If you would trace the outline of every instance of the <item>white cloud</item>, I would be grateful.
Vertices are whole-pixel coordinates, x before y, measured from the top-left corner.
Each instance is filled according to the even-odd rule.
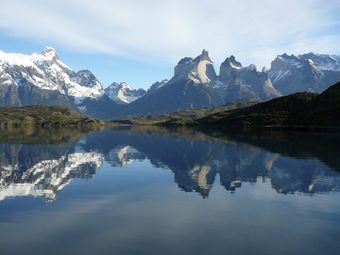
[[[259,65],[268,65],[275,55],[285,52],[290,53],[298,53],[310,51],[340,53],[337,46],[340,38],[339,25],[336,14],[340,9],[339,1],[333,0],[326,1],[318,0],[287,0],[283,1],[261,0],[254,1],[244,0],[174,0],[170,1],[150,0],[127,0],[121,1],[99,0],[95,1],[85,0],[61,0],[55,1],[33,0],[11,0],[1,4],[0,15],[0,26],[14,35],[26,37],[62,46],[74,50],[94,53],[98,52],[118,55],[133,58],[155,59],[176,62],[179,58],[189,55],[195,56],[203,48],[209,49],[216,62],[222,61],[227,55],[234,54],[242,61],[248,64],[253,62]]]

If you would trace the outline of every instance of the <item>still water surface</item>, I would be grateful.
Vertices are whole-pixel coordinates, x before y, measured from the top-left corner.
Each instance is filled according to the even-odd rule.
[[[49,139],[32,135],[28,138],[7,137],[0,139],[0,254],[251,254],[337,254],[340,250],[340,135],[288,133],[254,134],[230,134],[216,133],[208,134],[187,130],[177,132],[155,129],[151,130],[108,130],[85,135],[61,134]]]

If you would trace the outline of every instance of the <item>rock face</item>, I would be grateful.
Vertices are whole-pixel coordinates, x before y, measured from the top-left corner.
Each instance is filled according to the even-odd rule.
[[[321,54],[307,53],[309,54],[297,55],[299,56],[285,54],[277,56],[277,57],[271,64],[271,68],[269,71],[269,75],[275,87],[285,95],[291,94],[292,93],[306,91],[319,93],[323,91],[340,80],[340,56]]]
[[[146,91],[143,89],[134,89],[126,83],[125,82],[119,83],[114,82],[108,87],[105,90],[106,95],[112,100],[117,103],[122,104],[127,104],[131,103],[146,94]]]

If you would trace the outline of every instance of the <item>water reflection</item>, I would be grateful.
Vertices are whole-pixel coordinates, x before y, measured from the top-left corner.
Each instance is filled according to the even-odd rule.
[[[338,151],[337,145],[340,141],[339,135],[318,135],[312,134],[306,135],[294,133],[288,134],[277,133],[271,134],[229,134],[218,132],[210,132],[206,133],[190,130],[180,130],[176,132],[160,129],[151,130],[118,130],[97,132],[65,141],[64,136],[61,143],[43,144],[31,140],[27,145],[23,139],[21,143],[5,140],[0,145],[0,200],[12,197],[29,196],[40,197],[47,201],[54,201],[58,193],[75,178],[90,178],[98,172],[105,161],[113,168],[126,166],[136,161],[148,161],[155,167],[169,170],[173,172],[174,180],[180,189],[187,192],[198,192],[203,198],[207,198],[213,185],[222,185],[227,191],[234,192],[242,188],[242,183],[269,182],[273,190],[282,194],[293,193],[314,194],[340,191],[340,181]]]

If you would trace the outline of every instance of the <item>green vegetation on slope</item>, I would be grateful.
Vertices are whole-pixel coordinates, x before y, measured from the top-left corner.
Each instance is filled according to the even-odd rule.
[[[271,126],[284,125],[289,117],[295,112],[303,106],[307,104],[317,97],[317,94],[307,93],[299,93],[275,99],[262,103],[256,104],[256,105],[244,108],[232,110],[233,111],[224,111],[209,115],[202,118],[197,121],[199,125],[212,125],[235,126]]]
[[[221,112],[209,115],[199,120],[197,124],[202,125],[237,126],[273,127],[271,126],[292,128],[301,127],[340,127],[340,83],[337,83],[319,95],[310,93],[298,93],[275,99],[248,107],[227,112]]]
[[[85,116],[80,113],[70,109],[58,106],[46,106],[39,105],[35,106],[30,106],[10,108],[0,108],[0,128],[5,129],[9,128],[28,127],[36,126],[43,127],[93,127],[105,125],[105,123],[101,121],[91,118]]]

